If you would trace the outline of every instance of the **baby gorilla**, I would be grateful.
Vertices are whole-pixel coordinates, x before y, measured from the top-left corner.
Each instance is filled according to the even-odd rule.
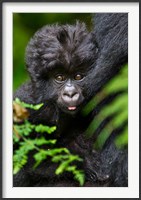
[[[89,90],[85,90],[87,82],[87,75],[90,71],[92,65],[96,59],[98,50],[94,41],[93,35],[87,32],[86,28],[84,23],[76,23],[76,26],[65,25],[67,26],[47,26],[38,31],[31,40],[27,48],[26,53],[26,62],[27,68],[31,77],[31,81],[30,88],[32,92],[29,99],[24,95],[20,95],[20,98],[25,101],[33,101],[30,103],[36,103],[52,101],[64,112],[70,114],[74,114],[78,112],[88,97],[89,95]]]
[[[118,167],[118,158],[120,158],[119,163],[126,162],[126,156],[119,151],[111,144],[101,155],[93,150],[92,145],[92,141],[84,137],[84,133],[89,123],[91,118],[81,116],[81,111],[84,106],[90,99],[92,95],[93,84],[93,80],[89,78],[92,72],[99,54],[99,50],[96,43],[94,34],[88,32],[84,23],[77,22],[76,25],[64,25],[60,26],[56,25],[50,26],[46,26],[37,31],[29,43],[26,50],[26,65],[31,78],[30,82],[24,85],[16,92],[15,97],[18,97],[22,101],[33,104],[45,103],[44,105],[39,111],[30,111],[30,121],[37,124],[40,123],[48,125],[56,125],[57,129],[53,137],[57,139],[57,147],[65,147],[69,149],[71,153],[77,154],[85,160],[80,167],[85,171],[86,177],[86,181],[84,186],[108,186],[116,184],[114,181],[119,176],[118,171],[121,176],[120,181],[120,185],[125,185],[124,177],[126,173],[123,167]],[[34,160],[30,156],[27,164],[18,174],[14,176],[14,186],[66,186],[78,186],[78,183],[74,181],[70,174],[62,174],[60,177],[55,175],[56,164],[48,161],[42,163],[37,169],[32,170]],[[113,164],[109,164],[111,159],[113,159]]]

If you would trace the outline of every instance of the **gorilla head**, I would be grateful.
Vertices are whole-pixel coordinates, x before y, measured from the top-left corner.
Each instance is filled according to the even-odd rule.
[[[98,53],[98,49],[93,34],[88,32],[84,23],[77,22],[76,25],[64,25],[60,26],[56,25],[50,26],[46,26],[39,30],[35,34],[28,44],[26,52],[26,65],[31,77],[34,94],[37,103],[42,102],[46,102],[52,99],[63,112],[72,114],[77,113],[87,100],[89,96],[91,85],[88,84],[88,74],[90,73],[92,64],[94,64]]]

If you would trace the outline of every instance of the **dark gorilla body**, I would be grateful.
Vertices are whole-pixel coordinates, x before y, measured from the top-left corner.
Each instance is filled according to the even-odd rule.
[[[127,14],[97,14],[94,18],[94,32],[88,33],[84,24],[76,23],[76,25],[50,26],[44,27],[37,32],[28,44],[26,52],[26,65],[31,78],[30,83],[25,84],[16,92],[15,97],[19,97],[22,101],[33,104],[44,103],[44,105],[39,111],[32,111],[29,120],[34,123],[39,123],[58,126],[53,138],[57,138],[57,147],[65,147],[69,149],[71,153],[77,154],[85,160],[79,167],[85,171],[86,177],[86,181],[84,186],[128,186],[128,173],[127,152],[119,150],[115,147],[111,139],[107,143],[101,152],[95,151],[92,147],[94,141],[92,138],[86,139],[84,135],[85,131],[93,117],[93,113],[86,117],[81,116],[81,110],[91,98],[111,77],[117,73],[123,63],[127,62],[128,49],[127,22]],[[28,163],[18,174],[14,176],[14,187],[29,186],[33,187],[38,186],[78,186],[78,183],[74,181],[70,174],[65,173],[59,176],[55,175],[56,164],[49,161],[44,162],[35,170],[32,169],[34,161],[30,154]]]

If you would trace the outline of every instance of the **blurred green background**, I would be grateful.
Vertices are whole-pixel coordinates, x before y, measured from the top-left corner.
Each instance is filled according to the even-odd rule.
[[[87,13],[47,13],[19,13],[14,13],[13,16],[13,67],[13,87],[14,91],[24,82],[28,79],[28,75],[26,71],[24,59],[25,51],[26,46],[28,42],[33,35],[38,29],[47,24],[57,23],[60,24],[64,24],[68,23],[73,24],[76,20],[83,21],[87,24],[88,28],[92,27],[91,26],[91,14]]]

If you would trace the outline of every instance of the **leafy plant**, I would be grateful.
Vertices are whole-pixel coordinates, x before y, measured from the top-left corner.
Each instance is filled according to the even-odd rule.
[[[43,103],[37,105],[29,104],[26,103],[19,100],[21,99],[17,98],[16,98],[14,102],[20,105],[21,107],[28,108],[36,110],[40,109],[43,105]]]
[[[81,113],[85,116],[92,112],[93,111],[95,111],[95,116],[91,122],[87,130],[86,129],[86,134],[89,138],[90,137],[95,134],[96,139],[94,145],[95,149],[101,149],[109,137],[115,130],[119,130],[120,128],[121,133],[116,137],[115,142],[116,146],[120,148],[128,144],[128,123],[127,125],[128,118],[128,66],[127,64],[121,68],[120,73],[110,80],[93,98],[85,107]]]
[[[84,172],[81,170],[77,169],[77,166],[72,163],[76,161],[80,162],[84,161],[77,155],[74,155],[70,153],[70,151],[66,148],[56,148],[55,145],[57,141],[56,139],[52,139],[48,140],[45,138],[44,134],[52,134],[56,129],[55,125],[51,127],[42,125],[43,124],[36,125],[32,124],[26,119],[24,114],[23,122],[19,124],[20,123],[18,123],[14,122],[13,129],[14,132],[13,137],[13,143],[19,147],[14,150],[13,161],[13,172],[14,174],[18,173],[27,162],[29,152],[33,151],[34,149],[35,153],[33,155],[35,162],[33,169],[34,169],[43,161],[49,158],[51,159],[51,161],[59,164],[55,172],[57,176],[58,175],[64,173],[65,171],[73,174],[75,180],[77,180],[81,187],[84,183],[85,179]],[[21,100],[17,99],[14,101],[14,105],[17,104],[24,107],[35,109],[39,109],[42,105],[42,104],[34,106],[35,105],[30,105],[20,101]],[[29,137],[31,133],[36,133],[34,132],[40,133],[40,137],[32,139]],[[20,112],[20,116],[22,116],[21,111],[23,111],[23,109],[17,110]],[[43,148],[42,145],[46,145],[46,149]],[[13,118],[17,120],[17,117]],[[18,121],[19,122],[19,118]]]

